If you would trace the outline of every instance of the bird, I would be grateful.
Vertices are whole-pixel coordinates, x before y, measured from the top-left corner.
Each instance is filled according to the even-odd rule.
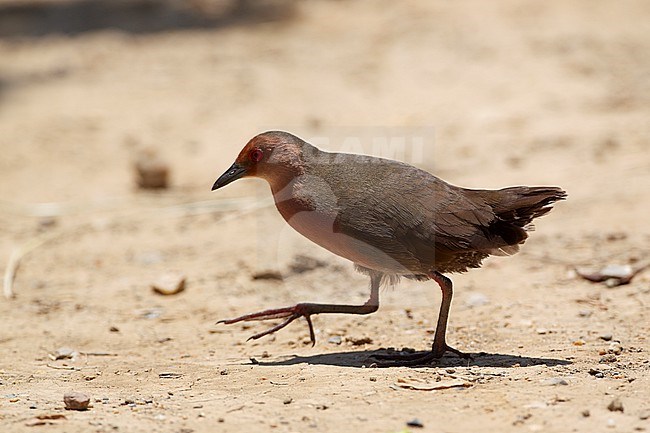
[[[554,203],[567,197],[565,190],[552,186],[516,186],[496,190],[464,188],[450,184],[426,171],[403,162],[367,155],[323,151],[289,132],[268,130],[250,139],[231,166],[213,183],[212,190],[217,190],[241,178],[256,177],[268,182],[278,211],[288,224],[306,238],[335,254],[353,262],[357,270],[370,277],[370,297],[363,305],[301,303],[288,307],[270,309],[217,322],[231,324],[246,321],[285,320],[278,324],[249,338],[257,339],[280,330],[298,318],[304,318],[308,324],[311,343],[316,344],[311,317],[318,314],[336,313],[366,315],[379,310],[379,288],[384,285],[395,285],[402,277],[421,281],[434,280],[443,293],[431,350],[415,354],[395,353],[375,356],[392,365],[417,365],[433,362],[449,352],[465,358],[471,356],[446,344],[446,332],[453,292],[452,280],[444,274],[464,272],[479,267],[487,256],[515,255],[533,228],[532,220],[548,213]]]

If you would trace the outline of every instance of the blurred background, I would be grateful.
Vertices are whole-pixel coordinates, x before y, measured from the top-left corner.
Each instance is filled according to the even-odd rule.
[[[287,129],[303,137],[352,135],[382,128],[430,128],[436,137],[426,154],[435,156],[437,173],[451,181],[476,187],[496,187],[520,182],[561,184],[571,192],[572,203],[593,218],[598,212],[592,191],[615,190],[608,200],[627,200],[629,214],[642,211],[632,196],[648,186],[647,167],[639,159],[648,155],[650,76],[650,8],[645,1],[601,2],[470,1],[450,2],[409,1],[404,5],[388,1],[197,0],[191,1],[161,0],[0,0],[0,137],[2,173],[0,197],[7,202],[28,203],[74,200],[129,194],[133,186],[132,160],[144,149],[154,149],[170,166],[172,188],[194,193],[205,192],[214,177],[224,170],[249,138],[265,129]]]
[[[409,1],[315,0],[0,0],[0,264],[16,298],[0,304],[0,317],[11,317],[0,332],[1,349],[38,364],[44,353],[61,345],[115,351],[136,370],[157,356],[178,361],[181,353],[215,358],[213,347],[227,347],[222,356],[244,357],[262,347],[284,353],[301,347],[307,329],[293,324],[279,338],[238,346],[254,330],[211,328],[217,319],[304,300],[335,302],[367,299],[366,278],[354,273],[350,265],[293,234],[273,208],[267,184],[245,179],[211,194],[210,187],[251,137],[267,129],[287,130],[330,150],[343,149],[394,157],[418,165],[455,184],[476,188],[497,188],[513,185],[560,185],[570,197],[537,223],[538,231],[515,259],[487,261],[486,270],[455,277],[458,289],[450,336],[462,348],[508,353],[539,350],[544,356],[567,343],[606,327],[643,346],[643,325],[635,327],[647,306],[648,276],[643,274],[617,298],[603,288],[594,300],[594,286],[571,275],[574,266],[618,263],[635,267],[648,259],[650,199],[650,2],[643,0],[509,0]],[[324,327],[354,324],[378,344],[426,346],[431,335],[421,333],[437,309],[438,293],[429,285],[409,282],[386,294],[388,310],[362,324],[346,318],[335,324],[319,318]],[[187,284],[187,291],[170,298],[151,293],[149,284],[171,269]],[[404,326],[384,327],[386,316],[401,324],[402,308],[412,308],[418,322],[407,336]],[[502,337],[526,335],[526,347]],[[405,145],[384,146],[393,137]],[[508,328],[499,320],[508,309]],[[326,336],[343,334],[319,329]]]

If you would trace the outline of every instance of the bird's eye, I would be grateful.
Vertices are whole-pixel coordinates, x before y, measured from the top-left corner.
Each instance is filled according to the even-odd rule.
[[[250,153],[250,160],[254,162],[259,162],[263,157],[263,151],[257,148],[255,149],[253,149]]]

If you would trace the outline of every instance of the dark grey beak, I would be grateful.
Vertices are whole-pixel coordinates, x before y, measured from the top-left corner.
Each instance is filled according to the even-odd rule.
[[[212,191],[213,191],[229,184],[245,175],[248,170],[235,162],[224,174],[219,177],[212,187]]]

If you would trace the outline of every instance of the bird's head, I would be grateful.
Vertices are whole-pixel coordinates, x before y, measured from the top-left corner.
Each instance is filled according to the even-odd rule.
[[[306,148],[316,149],[310,145],[294,135],[285,132],[275,131],[269,131],[258,135],[252,138],[241,151],[235,161],[229,169],[217,179],[211,190],[219,189],[240,178],[247,177],[258,177],[267,180],[272,186],[277,182],[285,183],[294,177],[302,174],[304,170],[304,152]]]

